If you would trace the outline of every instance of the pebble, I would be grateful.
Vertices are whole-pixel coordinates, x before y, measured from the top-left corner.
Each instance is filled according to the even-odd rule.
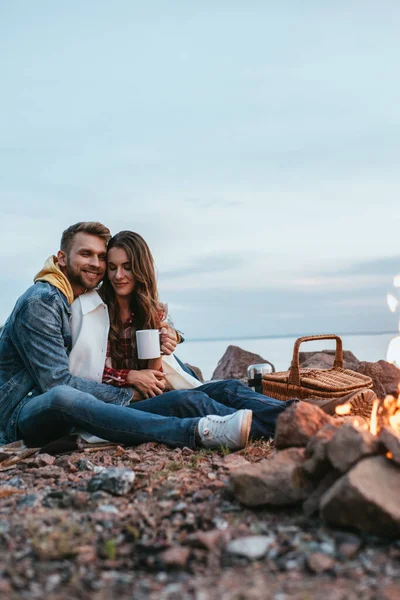
[[[249,536],[238,538],[229,542],[226,547],[226,551],[232,554],[245,557],[251,560],[255,560],[265,556],[269,548],[275,543],[275,539],[271,536]]]
[[[219,517],[216,517],[212,519],[212,521],[214,525],[218,530],[223,531],[227,529],[229,525],[227,521]]]
[[[9,486],[20,489],[23,489],[27,487],[25,483],[21,477],[17,476],[14,477],[7,481],[0,482],[0,486]]]
[[[111,468],[107,468],[93,476],[88,483],[88,490],[91,491],[103,490],[109,492],[114,495],[124,495],[132,488],[135,477],[134,471],[124,468],[117,468],[113,467]]]
[[[189,558],[190,552],[188,548],[181,546],[173,546],[165,551],[159,556],[163,564],[167,567],[178,567],[182,568],[185,567]]]
[[[212,495],[212,491],[208,488],[204,488],[195,492],[192,497],[192,501],[196,503],[198,503],[202,502],[206,500]]]
[[[38,503],[39,499],[38,495],[32,494],[27,494],[17,500],[17,508],[20,509],[29,508],[34,506]]]
[[[10,527],[9,522],[5,520],[0,520],[0,534],[8,533],[10,529]]]
[[[45,466],[52,465],[56,462],[56,457],[53,456],[46,453],[36,455],[32,461],[30,461],[29,466],[43,467]]]
[[[90,471],[96,473],[100,473],[104,471],[106,467],[94,465],[90,460],[86,459],[78,459],[76,463],[76,467],[81,471]]]
[[[332,569],[335,563],[334,559],[330,556],[321,552],[317,552],[310,554],[307,558],[307,565],[311,571],[317,574],[322,573],[328,571]]]
[[[98,510],[107,513],[118,514],[119,512],[118,508],[113,505],[107,504],[103,504],[98,507]]]
[[[179,502],[172,508],[172,512],[174,513],[181,512],[185,511],[187,507],[187,503],[183,502]]]

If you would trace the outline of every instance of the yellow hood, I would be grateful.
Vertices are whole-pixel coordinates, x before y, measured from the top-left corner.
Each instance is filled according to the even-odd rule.
[[[66,297],[69,304],[72,304],[74,297],[73,291],[69,281],[63,273],[58,265],[57,257],[53,255],[47,259],[44,266],[34,278],[34,283],[40,281],[44,281],[49,283],[61,291]]]

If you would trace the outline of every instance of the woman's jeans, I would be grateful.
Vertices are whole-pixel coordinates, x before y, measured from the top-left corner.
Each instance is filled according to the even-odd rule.
[[[251,431],[251,438],[269,437],[274,435],[277,416],[292,402],[283,402],[258,394],[237,380],[223,380],[204,384],[194,390],[180,390],[167,392],[157,397],[136,402],[128,406],[121,406],[100,401],[92,395],[67,386],[58,386],[43,394],[31,398],[20,411],[18,419],[18,429],[21,436],[30,446],[40,446],[69,433],[78,428],[105,439],[130,445],[137,445],[145,442],[154,441],[178,447],[196,447],[196,429],[199,418],[208,415],[228,415],[245,408],[253,410],[253,421]]]

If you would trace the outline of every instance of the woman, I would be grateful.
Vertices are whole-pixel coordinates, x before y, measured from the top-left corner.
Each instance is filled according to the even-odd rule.
[[[110,328],[106,364],[103,376],[103,382],[118,386],[130,386],[137,390],[137,399],[154,397],[163,393],[167,388],[162,366],[161,358],[145,361],[138,359],[136,345],[136,331],[144,329],[161,329],[161,348],[164,354],[171,354],[182,339],[181,334],[175,330],[166,322],[167,314],[166,306],[159,302],[153,257],[145,240],[138,234],[131,231],[122,231],[111,239],[108,248],[108,269],[100,292],[108,307],[110,320]]]

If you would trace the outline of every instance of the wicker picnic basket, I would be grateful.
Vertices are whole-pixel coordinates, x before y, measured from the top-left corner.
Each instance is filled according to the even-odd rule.
[[[373,383],[370,377],[344,368],[342,341],[339,336],[331,334],[325,335],[305,336],[297,339],[294,346],[292,362],[289,370],[264,375],[262,381],[263,394],[281,400],[287,400],[293,398],[303,399],[312,397],[319,398],[337,398],[356,390],[366,388],[372,388]],[[336,353],[333,367],[329,369],[301,368],[299,364],[299,350],[301,343],[308,341],[323,340],[326,339],[336,339]]]

